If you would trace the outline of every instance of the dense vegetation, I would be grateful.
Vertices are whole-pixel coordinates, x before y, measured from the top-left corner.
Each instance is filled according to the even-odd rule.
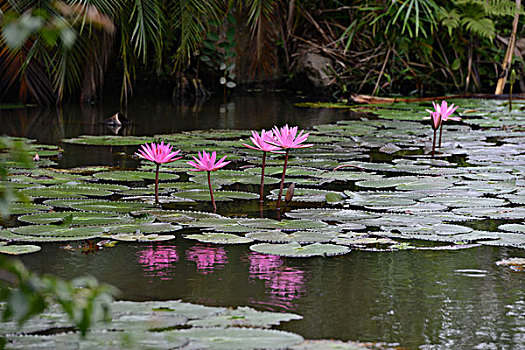
[[[379,94],[394,93],[412,94],[453,92],[494,91],[498,78],[506,77],[509,67],[521,72],[523,62],[520,50],[525,44],[513,37],[520,38],[519,14],[523,12],[520,0],[360,0],[356,1],[266,0],[229,1],[211,0],[5,0],[0,2],[0,24],[3,32],[0,41],[0,100],[15,96],[22,101],[32,100],[43,104],[59,103],[66,98],[90,102],[100,97],[109,72],[118,74],[122,102],[126,102],[134,87],[145,77],[155,77],[171,86],[197,84],[202,78],[207,88],[222,91],[255,82],[293,82],[298,58],[310,52],[330,58],[332,63],[327,72],[332,79],[331,92],[340,99],[350,92]],[[506,55],[509,46],[514,55]],[[525,85],[519,81],[522,92]]]

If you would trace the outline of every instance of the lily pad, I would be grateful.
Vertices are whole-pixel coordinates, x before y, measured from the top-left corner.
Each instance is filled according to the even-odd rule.
[[[11,229],[12,232],[17,233],[23,235],[38,236],[59,237],[78,237],[80,236],[86,239],[92,238],[100,236],[103,232],[103,228],[94,226],[77,227],[65,228],[60,226],[52,225],[31,225],[29,226],[24,226],[18,227]]]
[[[376,218],[380,217],[380,214],[371,213],[363,211],[343,209],[311,208],[313,209],[296,209],[285,214],[288,217],[299,219],[320,220],[330,222],[347,222],[355,220]]]
[[[15,255],[20,255],[32,253],[37,252],[41,250],[41,247],[33,245],[0,245],[0,254]]]
[[[251,228],[262,229],[268,229],[291,230],[297,230],[306,229],[313,230],[325,227],[327,224],[321,221],[307,220],[292,220],[284,219],[280,221],[276,220],[266,219],[242,219],[237,221],[240,224]]]
[[[293,320],[299,320],[303,318],[302,316],[290,313],[282,313],[259,311],[253,309],[249,307],[239,307],[233,310],[228,309],[216,315],[208,316],[202,319],[188,321],[188,324],[194,327],[220,327],[224,328],[229,327],[250,327],[267,328],[278,325],[282,322],[287,322]]]
[[[106,212],[127,213],[143,209],[151,208],[152,206],[145,203],[132,202],[114,201],[84,201],[82,202],[74,202],[68,206],[74,209],[87,211]]]
[[[226,233],[205,232],[201,234],[192,234],[184,236],[184,238],[197,240],[197,241],[205,243],[218,244],[240,244],[249,243],[253,242],[253,239],[232,234]]]
[[[283,232],[277,231],[270,231],[266,232],[257,232],[247,233],[246,236],[255,240],[259,241],[275,243],[282,243],[297,242],[301,244],[318,243],[322,243],[329,242],[335,239],[338,236],[334,233],[329,232],[307,231],[298,231],[288,234]]]
[[[51,210],[52,208],[51,206],[43,205],[44,204],[25,203],[15,202],[10,204],[9,211],[11,215],[29,214],[30,213],[43,212]]]
[[[107,171],[93,174],[94,177],[101,180],[118,181],[138,181],[151,180],[155,180],[156,172],[134,171]],[[160,172],[159,175],[159,181],[175,180],[179,178],[179,176],[175,174]]]
[[[277,244],[261,243],[250,246],[250,250],[260,253],[274,255],[290,257],[301,257],[324,256],[324,257],[338,255],[346,254],[350,252],[350,248],[332,244],[322,244],[318,243],[302,246],[296,242],[284,244]]]
[[[525,235],[525,224],[504,224],[497,227],[500,229],[506,231],[518,233],[524,233]]]
[[[220,191],[214,191],[213,193],[215,201],[231,201],[235,199],[242,200],[250,200],[259,198],[259,195],[254,193],[237,191]],[[211,200],[209,191],[186,191],[184,192],[177,192],[172,194],[173,196],[190,199],[198,201],[207,201]]]
[[[280,349],[288,348],[293,345],[301,343],[304,339],[300,336],[292,333],[282,331],[261,329],[239,328],[234,327],[232,328],[193,328],[182,330],[174,331],[173,334],[190,338],[193,348],[202,349],[231,350],[232,349]]]
[[[19,193],[32,197],[57,198],[80,198],[86,196],[108,196],[114,193],[110,191],[79,186],[75,186],[55,185],[57,186],[43,187],[35,187],[19,190]]]
[[[128,136],[124,137],[120,136],[114,136],[110,135],[102,136],[83,135],[75,138],[65,139],[61,140],[61,142],[68,144],[86,145],[101,146],[122,146],[141,145],[147,142],[153,142],[156,140],[152,137],[148,137]]]
[[[71,221],[70,225],[79,226],[110,225],[128,223],[132,221],[132,217],[121,216],[117,214],[86,212],[77,212],[66,211],[62,212],[52,212],[40,213],[29,215],[20,216],[18,220],[25,223],[40,224],[56,223],[58,224],[62,222],[66,217],[71,216]]]
[[[151,234],[145,235],[142,233],[134,233],[112,234],[108,234],[104,233],[101,237],[108,238],[119,241],[132,242],[136,241],[137,242],[153,242],[173,240],[177,237],[173,235],[165,235]]]

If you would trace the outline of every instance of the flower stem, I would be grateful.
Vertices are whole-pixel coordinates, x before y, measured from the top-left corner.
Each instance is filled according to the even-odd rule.
[[[158,195],[158,180],[159,174],[160,164],[156,164],[156,169],[155,186],[155,205],[157,205],[159,204]]]
[[[283,190],[285,177],[287,164],[289,152],[289,149],[286,149],[284,165],[283,164],[283,169],[282,176],[281,180],[279,193],[277,201],[277,205],[276,209],[279,210],[280,210],[281,199]]]
[[[436,139],[436,135],[437,129],[435,129],[434,132],[433,144],[432,149],[432,158],[434,158],[435,153]]]
[[[211,182],[211,173],[212,172],[208,171],[208,182],[210,194],[212,203],[214,210],[215,213],[216,211],[216,206],[213,194]]]
[[[441,148],[442,133],[443,129],[443,124],[442,123],[440,129],[439,142],[439,146],[437,147]]]
[[[263,151],[262,168],[261,175],[260,192],[260,196],[259,201],[262,202],[264,201],[263,197],[264,187],[264,183],[265,167],[266,155],[266,151]]]

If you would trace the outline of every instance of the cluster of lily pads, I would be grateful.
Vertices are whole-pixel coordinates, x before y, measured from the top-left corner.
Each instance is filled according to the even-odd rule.
[[[192,166],[181,160],[165,163],[158,173],[158,185],[154,185],[157,165],[145,162],[133,170],[115,170],[103,166],[58,170],[53,162],[60,148],[26,142],[40,157],[37,169],[9,168],[9,184],[31,199],[31,203],[15,203],[12,209],[17,222],[5,222],[0,234],[2,253],[38,251],[38,245],[18,245],[23,242],[69,241],[90,239],[148,241],[169,240],[179,236],[212,244],[251,244],[250,249],[262,253],[295,257],[340,255],[353,249],[384,250],[407,249],[456,249],[484,245],[525,248],[525,115],[517,110],[511,114],[497,101],[462,100],[461,122],[444,126],[448,135],[439,152],[432,158],[432,142],[421,119],[425,106],[400,103],[394,105],[358,106],[362,118],[312,127],[307,140],[316,147],[302,148],[265,159],[264,183],[270,188],[261,191],[260,158],[241,144],[251,133],[243,130],[215,130],[186,132],[149,137],[85,136],[63,140],[64,147],[74,144],[88,147],[125,146],[135,147],[158,140],[177,145],[184,152],[202,152],[210,148],[229,155],[228,169],[217,169],[207,185],[206,175],[192,171]],[[283,190],[283,157],[287,163],[285,183],[295,184],[293,203],[282,221],[258,217],[257,205],[262,194],[267,200],[265,208],[275,208]],[[220,214],[203,211],[209,198],[209,187],[213,188],[215,201],[232,201],[251,211],[230,217],[226,209]],[[151,196],[157,186],[158,198]]]

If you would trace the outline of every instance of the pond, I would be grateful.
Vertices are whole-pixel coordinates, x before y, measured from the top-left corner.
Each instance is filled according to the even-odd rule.
[[[85,209],[68,191],[84,182],[126,186],[107,196],[87,193],[90,202],[123,199],[146,205],[138,209],[156,216],[158,221],[171,224],[172,232],[150,231],[159,235],[172,234],[175,238],[158,242],[120,242],[113,247],[93,249],[80,241],[35,243],[43,250],[20,258],[33,271],[53,274],[66,279],[88,274],[117,287],[123,300],[180,300],[212,306],[250,306],[259,310],[296,313],[304,317],[277,327],[301,335],[306,339],[335,339],[385,343],[391,346],[428,349],[457,348],[512,349],[525,348],[525,279],[522,272],[495,264],[503,259],[525,257],[525,128],[525,112],[508,112],[502,101],[456,100],[463,121],[445,124],[443,144],[434,159],[429,156],[432,132],[429,124],[421,122],[428,104],[401,104],[343,109],[300,108],[293,105],[302,99],[283,93],[270,94],[256,93],[234,96],[230,101],[212,100],[201,104],[175,105],[168,101],[148,100],[134,101],[124,113],[131,123],[115,129],[100,123],[119,109],[115,104],[47,110],[36,109],[0,110],[1,132],[36,139],[34,148],[51,167],[35,176],[25,173],[13,174],[14,184],[60,177],[55,169],[85,168],[67,173],[65,180],[43,183],[57,191],[20,189],[40,204],[55,206],[57,212]],[[226,169],[212,174],[219,197],[216,217],[208,200],[195,199],[181,183],[205,184],[204,178],[190,173],[182,160],[160,168],[178,177],[161,182],[161,201],[164,212],[178,213],[169,218],[151,207],[152,180],[128,178],[117,170],[153,170],[150,165],[131,157],[143,140],[131,137],[155,135],[182,149],[187,161],[201,149],[214,150],[234,161]],[[261,155],[240,146],[240,139],[247,141],[251,131],[287,123],[308,130],[313,148],[293,151],[287,174],[288,183],[297,183],[294,198],[282,215],[281,226],[276,226],[275,199],[283,156],[270,156],[265,203],[260,206],[256,198],[235,200],[238,191],[257,194]],[[286,242],[287,238],[269,236],[277,230],[281,236],[292,233],[303,243],[335,244],[352,250],[339,256],[296,258],[265,254],[248,248],[260,242]],[[184,237],[204,230],[253,237],[254,242],[246,244],[213,244]],[[9,220],[5,226],[24,237],[22,227],[40,222]],[[63,150],[47,154],[40,144],[60,144]],[[130,213],[116,208],[110,220],[124,220]],[[117,135],[106,139],[77,138],[81,135]],[[125,136],[134,142],[124,147],[114,140]],[[204,213],[202,218],[189,217],[182,213]],[[339,164],[348,166],[334,171]],[[311,226],[299,227],[298,221]]]

